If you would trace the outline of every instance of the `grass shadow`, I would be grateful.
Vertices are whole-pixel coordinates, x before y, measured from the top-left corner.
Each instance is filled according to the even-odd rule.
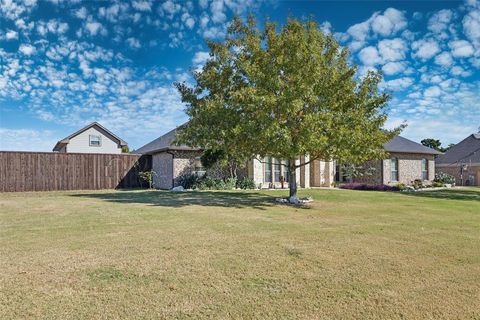
[[[192,191],[182,192],[154,191],[146,190],[142,191],[128,190],[124,190],[120,192],[106,193],[93,193],[71,194],[72,197],[88,198],[99,199],[111,202],[120,203],[126,203],[149,204],[154,206],[175,207],[181,207],[193,205],[208,206],[215,206],[241,208],[249,207],[259,209],[264,209],[267,207],[275,205],[275,199],[271,196],[255,192],[233,191]]]
[[[446,189],[442,190],[423,191],[415,192],[408,192],[402,193],[409,196],[420,197],[432,198],[439,199],[458,200],[469,201],[480,201],[480,188],[478,191],[469,189]]]

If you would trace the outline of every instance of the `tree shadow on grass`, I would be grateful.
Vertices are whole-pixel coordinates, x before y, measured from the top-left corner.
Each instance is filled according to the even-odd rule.
[[[454,189],[434,190],[430,191],[408,192],[402,194],[417,197],[422,197],[440,199],[459,200],[476,201],[480,203],[480,187],[478,190],[464,189]]]
[[[120,203],[128,203],[149,204],[154,206],[175,207],[182,207],[192,205],[229,207],[238,208],[252,208],[265,210],[268,207],[276,205],[275,198],[271,196],[255,192],[250,192],[234,191],[230,192],[220,191],[188,191],[184,192],[152,191],[146,190],[142,191],[124,190],[123,191],[108,193],[93,193],[71,194],[72,197],[99,199],[111,202]]]

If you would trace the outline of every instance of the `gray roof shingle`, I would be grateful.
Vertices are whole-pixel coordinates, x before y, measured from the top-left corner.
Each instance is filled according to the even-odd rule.
[[[174,144],[174,141],[177,136],[177,132],[178,128],[182,127],[183,125],[170,131],[156,139],[148,143],[137,150],[135,150],[135,153],[142,154],[151,154],[164,151],[173,150],[179,150],[190,151],[201,150],[198,148],[193,148],[184,144],[178,145]]]
[[[389,143],[384,144],[384,149],[388,152],[410,153],[438,155],[442,153],[432,148],[430,148],[422,145],[413,141],[400,136],[396,136],[388,142]]]
[[[453,146],[444,154],[439,156],[436,160],[437,164],[441,164],[454,165],[462,163],[480,163],[480,134],[472,134],[457,144]]]
[[[170,131],[156,139],[138,149],[134,152],[141,154],[151,154],[164,151],[173,150],[184,150],[188,151],[195,150],[201,150],[198,148],[194,148],[184,144],[180,145],[176,145],[173,143],[177,134],[177,129],[186,124]],[[428,154],[437,155],[442,153],[438,151],[397,135],[390,141],[384,145],[385,151],[390,152],[414,153],[421,154]]]

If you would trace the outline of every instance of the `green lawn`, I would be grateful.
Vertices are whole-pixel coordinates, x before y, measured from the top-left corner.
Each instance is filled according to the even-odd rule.
[[[370,192],[339,190],[304,190],[301,195],[312,195],[316,201],[308,209],[274,204],[271,199],[287,191],[243,192],[197,192],[175,193],[160,191],[98,191],[0,194],[0,319],[24,318],[58,319],[154,318],[257,319],[480,319],[480,189],[472,188],[413,194]]]

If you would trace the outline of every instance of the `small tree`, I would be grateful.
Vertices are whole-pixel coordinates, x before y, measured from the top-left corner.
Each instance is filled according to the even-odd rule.
[[[436,139],[429,138],[421,140],[421,144],[425,146],[429,147],[438,151],[444,152],[444,148],[441,147],[441,143],[440,140]]]
[[[156,176],[157,175],[155,171],[153,170],[148,170],[150,171],[145,171],[139,172],[139,175],[140,179],[148,183],[149,190],[150,189],[152,189],[154,185],[154,180],[153,182],[154,176]]]
[[[369,72],[362,80],[356,76],[356,66],[351,66],[348,61],[348,50],[341,47],[331,35],[325,35],[314,20],[303,23],[297,20],[289,20],[279,31],[276,24],[267,22],[263,30],[257,28],[255,20],[250,17],[245,25],[238,17],[231,22],[225,41],[221,43],[209,42],[210,58],[201,71],[193,74],[196,83],[192,88],[184,83],[175,83],[186,105],[186,112],[191,121],[180,132],[180,141],[207,149],[220,149],[237,158],[247,158],[270,156],[280,159],[289,160],[290,197],[297,195],[296,169],[308,163],[300,163],[296,161],[300,155],[310,155],[310,161],[317,159],[335,159],[342,162],[357,163],[385,156],[382,145],[400,132],[401,127],[390,131],[382,129],[387,117],[385,110],[390,95],[378,92],[378,85],[381,80],[380,73]]]

